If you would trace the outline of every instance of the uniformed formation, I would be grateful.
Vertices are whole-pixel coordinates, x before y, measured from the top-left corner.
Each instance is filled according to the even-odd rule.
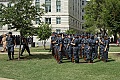
[[[64,57],[71,61],[71,62],[75,63],[79,63],[81,61],[78,59],[82,59],[83,58],[86,62],[91,63],[93,63],[94,59],[98,58],[105,62],[109,61],[108,60],[109,43],[110,42],[107,36],[108,35],[100,36],[100,38],[97,37],[97,35],[93,35],[89,33],[81,34],[80,35],[68,34],[58,33],[60,34],[53,33],[51,39],[51,46],[52,54],[56,60],[59,64],[63,62],[64,61],[62,61]]]

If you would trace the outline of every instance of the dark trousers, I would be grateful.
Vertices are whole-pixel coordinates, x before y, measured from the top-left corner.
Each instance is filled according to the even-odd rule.
[[[11,59],[11,52],[12,54],[12,59],[14,59],[14,46],[9,46],[11,47],[7,47],[8,55],[10,61]]]
[[[21,55],[22,55],[25,49],[26,49],[30,56],[30,51],[29,46],[23,45],[22,52],[21,50]]]

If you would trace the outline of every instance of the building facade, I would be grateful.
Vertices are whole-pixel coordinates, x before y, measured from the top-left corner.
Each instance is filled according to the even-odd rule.
[[[43,15],[41,21],[47,23],[49,23],[52,27],[53,32],[59,31],[64,32],[67,30],[72,29],[76,29],[74,30],[81,31],[82,29],[82,28],[84,21],[84,8],[87,2],[86,0],[34,0],[34,5],[38,6],[36,5],[40,4],[39,5],[45,4],[45,7],[42,8],[44,8],[46,13],[45,13],[44,17]]]
[[[46,12],[44,16],[42,16],[41,21],[47,23],[51,25],[53,33],[54,32],[65,32],[65,31],[70,29],[74,29],[78,31],[81,31],[83,27],[82,28],[84,21],[84,8],[86,4],[87,1],[85,0],[34,0],[33,3],[36,7],[39,7],[44,8],[45,12]],[[0,24],[0,34],[6,32],[10,31],[9,27],[11,26],[9,25],[1,26]],[[36,16],[36,20],[37,21],[33,22],[34,26],[36,26],[37,27],[39,23],[40,22],[38,18]],[[8,5],[8,1],[10,0],[0,0],[0,3],[2,3],[6,5],[7,7]],[[42,5],[45,4],[45,7],[40,6]],[[12,32],[16,34],[18,33],[14,32]]]

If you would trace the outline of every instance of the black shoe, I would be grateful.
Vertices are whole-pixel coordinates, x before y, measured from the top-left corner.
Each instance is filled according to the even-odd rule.
[[[90,60],[90,63],[93,63],[93,60]]]
[[[79,63],[79,61],[77,60],[75,60],[75,63]]]
[[[106,62],[108,62],[108,60],[103,61]]]

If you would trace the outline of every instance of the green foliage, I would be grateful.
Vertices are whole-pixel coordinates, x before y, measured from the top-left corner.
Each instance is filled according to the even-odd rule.
[[[66,32],[64,33],[69,34],[76,34],[76,31],[73,29],[69,29],[71,30],[66,30]]]
[[[95,31],[98,29],[94,26],[90,27],[89,27],[84,31],[90,33],[94,34],[98,31]]]
[[[94,27],[93,26],[99,29],[101,28],[105,30],[111,30],[108,32],[114,31],[112,32],[116,32],[115,33],[120,31],[120,13],[119,15],[120,11],[120,0],[90,0],[85,8],[86,12],[85,17],[84,15],[85,19],[85,24],[90,27]]]
[[[46,24],[42,23],[44,24],[39,25],[37,29],[37,35],[40,41],[42,40],[46,40],[49,39],[50,35],[51,36],[52,31],[51,27],[47,24]]]
[[[36,20],[36,17],[40,17],[39,18],[43,15],[44,12],[42,8],[40,8],[40,12],[38,13],[34,5],[33,4],[33,0],[10,0],[9,4],[12,4],[12,6],[6,7],[5,6],[2,12],[3,14],[2,13],[3,18],[2,16],[2,22],[3,20],[4,24],[10,24],[12,25],[12,29],[14,29],[19,30],[22,35],[25,35],[30,32],[29,29],[34,26],[31,26],[34,24],[31,22]]]
[[[47,24],[42,23],[39,27],[38,25],[37,31],[37,35],[40,41],[44,41],[42,43],[44,47],[45,50],[46,48],[45,43],[46,45],[46,40],[49,39],[52,33],[52,31],[51,27]]]
[[[2,14],[4,13],[2,13],[4,6],[3,4],[0,4],[0,29],[3,25],[2,18],[3,17]]]

